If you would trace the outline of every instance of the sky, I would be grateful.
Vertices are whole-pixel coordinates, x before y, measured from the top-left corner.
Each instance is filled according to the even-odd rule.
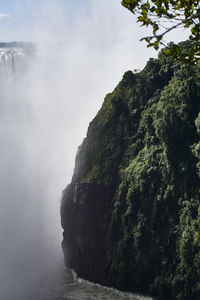
[[[79,24],[84,17],[90,19],[91,15],[96,11],[96,16],[98,17],[102,16],[101,25],[106,21],[105,18],[111,17],[110,22],[116,14],[120,13],[116,10],[117,6],[113,5],[115,1],[108,1],[111,3],[111,7],[109,7],[110,4],[103,1],[100,6],[97,1],[84,0],[78,0],[74,1],[70,0],[41,0],[43,1],[35,0],[9,0],[7,1],[1,1],[0,6],[0,24],[1,40],[7,41],[14,40],[36,40],[38,43],[38,31],[35,35],[33,31],[38,29],[38,25],[40,24],[40,30],[46,24],[53,26],[54,31],[58,30],[62,32],[64,28],[60,28],[67,26],[73,27],[75,24]],[[120,8],[120,0],[118,5]],[[59,20],[57,17],[59,13]]]
[[[5,1],[0,1],[0,40],[3,41],[23,40],[28,41],[38,41],[38,26],[40,23],[40,28],[46,24],[51,20],[51,24],[53,27],[54,31],[59,30],[61,33],[63,30],[62,26],[68,26],[72,27],[76,24],[80,24],[82,18],[86,18],[90,19],[92,15],[101,19],[99,26],[104,26],[104,22],[108,22],[108,18],[113,27],[118,31],[118,27],[123,27],[125,31],[132,32],[133,38],[136,38],[136,44],[138,44],[142,34],[147,33],[147,29],[142,30],[136,22],[136,17],[129,12],[120,4],[120,0],[101,1],[101,3],[96,0],[75,0],[77,1],[69,0],[9,0]],[[177,32],[170,35],[168,39],[181,40],[185,35],[185,33]],[[59,12],[60,19],[57,19],[57,15]],[[49,36],[45,38],[48,40]]]

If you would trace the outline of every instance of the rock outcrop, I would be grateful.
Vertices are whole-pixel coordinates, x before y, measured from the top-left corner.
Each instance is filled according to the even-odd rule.
[[[89,126],[87,135],[78,151],[72,181],[63,192],[61,211],[62,224],[64,231],[63,250],[67,266],[76,270],[80,277],[122,289],[153,295],[160,299],[196,300],[200,298],[200,143],[200,69],[199,65],[191,66],[172,61],[161,53],[157,59],[150,59],[143,71],[133,73],[129,71],[125,73],[122,80],[111,94],[107,95],[101,109]]]

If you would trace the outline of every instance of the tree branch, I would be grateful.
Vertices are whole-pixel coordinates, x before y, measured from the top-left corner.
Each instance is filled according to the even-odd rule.
[[[181,24],[182,26],[182,22],[179,23],[169,28],[161,34],[157,35],[156,34],[152,36],[146,37],[141,38],[140,41],[142,41],[146,39],[153,40],[151,39],[156,38],[160,39],[161,37],[161,40],[163,36],[172,30],[180,26]]]
[[[184,24],[188,21],[192,20],[192,19],[200,17],[200,13],[196,13],[198,14],[195,14],[189,17],[189,18],[184,19],[180,20],[182,21],[169,28],[161,34],[158,35],[154,34],[156,35],[141,38],[140,41],[146,40],[147,39],[152,40],[153,38],[162,39],[164,35],[165,35],[172,30],[175,29],[180,26]]]

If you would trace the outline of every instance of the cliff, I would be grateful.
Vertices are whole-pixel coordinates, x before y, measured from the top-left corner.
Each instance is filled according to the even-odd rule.
[[[107,95],[101,109],[89,126],[86,138],[78,149],[72,181],[63,192],[61,211],[62,225],[64,229],[63,250],[67,266],[76,270],[80,277],[121,289],[153,295],[158,299],[196,300],[200,298],[200,175],[200,65],[191,66],[172,61],[161,53],[157,59],[150,59],[142,72],[126,72],[121,81],[112,93]]]

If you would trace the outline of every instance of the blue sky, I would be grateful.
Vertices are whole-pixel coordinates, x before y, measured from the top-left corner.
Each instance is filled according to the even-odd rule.
[[[47,27],[54,31],[60,31],[61,27],[73,27],[76,22],[80,23],[87,18],[93,27],[92,22],[96,22],[96,19],[101,19],[102,24],[104,27],[104,18],[109,19],[111,26],[115,26],[115,24],[121,22],[120,26],[129,31],[131,36],[136,37],[138,42],[143,33],[146,35],[146,29],[144,30],[139,27],[134,16],[120,5],[121,0],[66,0],[8,0],[4,1],[0,1],[0,41],[25,40],[37,40],[40,30],[45,31]],[[180,32],[176,32],[171,35],[170,40],[177,40],[177,36],[181,41],[185,34]],[[42,39],[45,35],[44,33]]]
[[[106,36],[108,31],[113,31],[114,36],[119,28],[117,28],[116,23],[121,26],[129,27],[133,27],[134,19],[128,11],[122,7],[119,0],[103,0],[100,2],[97,0],[7,0],[5,1],[0,1],[0,41],[30,41],[51,40],[58,39],[58,35],[63,40],[67,36],[69,36],[69,32],[65,32],[64,29],[71,28],[71,32],[79,26],[82,34],[86,35],[90,34],[99,36],[99,33]],[[98,33],[95,32],[95,27],[98,27]],[[90,33],[92,27],[94,28],[93,32]]]
[[[40,2],[37,0],[33,1],[19,0],[8,0],[6,1],[1,1],[0,4],[0,39],[1,41],[8,40],[16,40],[17,36],[16,37],[16,32],[21,30],[21,29],[25,27],[32,22],[34,12],[35,14],[37,5]]]
[[[49,6],[56,6],[67,16],[73,17],[76,13],[77,9],[79,9],[84,6],[86,9],[88,1],[80,0],[72,1],[74,0],[12,0],[8,0],[4,1],[0,1],[0,41],[19,40],[29,40],[30,33],[36,24],[41,21],[44,15],[46,15],[46,19],[48,20],[47,14],[44,13],[46,9],[48,12]]]

